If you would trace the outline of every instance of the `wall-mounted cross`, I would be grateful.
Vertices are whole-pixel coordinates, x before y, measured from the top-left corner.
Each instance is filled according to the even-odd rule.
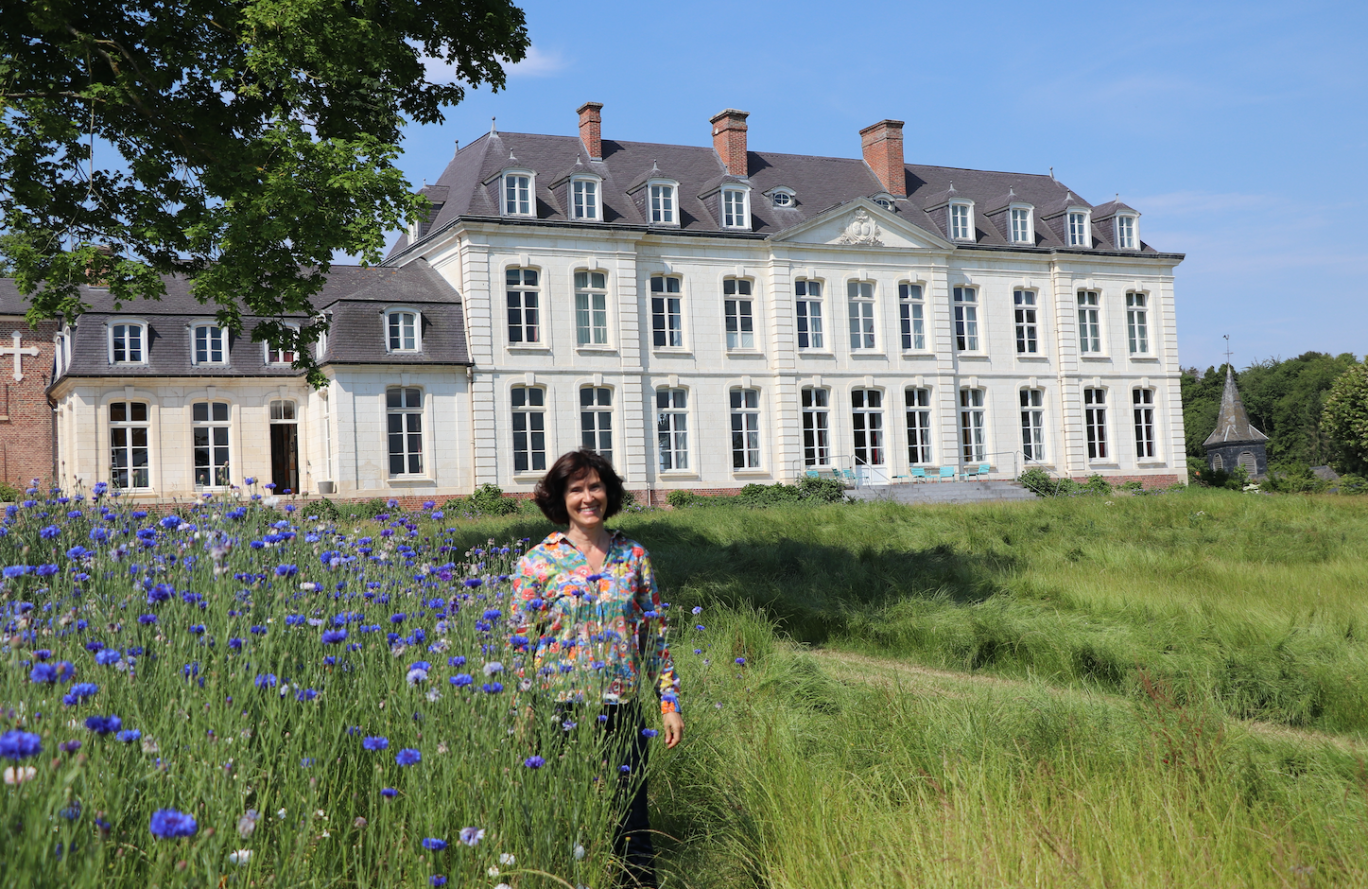
[[[12,334],[12,347],[6,347],[0,346],[0,358],[9,353],[13,355],[14,366],[13,377],[16,382],[22,381],[23,377],[21,362],[21,356],[26,355],[37,357],[40,353],[38,348],[34,346],[21,348],[22,333],[16,329]]]

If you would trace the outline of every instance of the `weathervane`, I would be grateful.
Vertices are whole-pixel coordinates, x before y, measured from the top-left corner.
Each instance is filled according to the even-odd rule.
[[[1229,335],[1222,335],[1226,342],[1226,349],[1227,365],[1230,365],[1231,361],[1231,351],[1229,347]]]

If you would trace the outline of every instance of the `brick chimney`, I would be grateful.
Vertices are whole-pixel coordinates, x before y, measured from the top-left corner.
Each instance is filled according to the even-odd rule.
[[[895,197],[906,197],[906,175],[904,165],[903,136],[904,121],[885,119],[861,130],[863,158],[889,194]]]
[[[596,102],[586,102],[576,110],[579,115],[579,132],[581,140],[591,160],[602,160],[601,130],[601,110],[604,104]]]
[[[714,147],[730,175],[741,177],[748,177],[747,144],[747,135],[748,127],[746,122],[749,113],[733,109],[726,109],[711,118]]]

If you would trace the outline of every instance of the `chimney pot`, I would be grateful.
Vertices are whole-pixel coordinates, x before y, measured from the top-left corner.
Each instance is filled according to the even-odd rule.
[[[906,197],[906,173],[904,163],[903,136],[904,121],[886,119],[860,130],[864,160],[889,194],[895,197]]]
[[[602,160],[601,125],[601,111],[604,104],[596,102],[586,102],[577,109],[579,116],[579,132],[581,140],[591,160]]]
[[[748,177],[747,142],[748,126],[746,122],[750,113],[733,109],[726,109],[710,118],[714,147],[722,162],[731,176]]]

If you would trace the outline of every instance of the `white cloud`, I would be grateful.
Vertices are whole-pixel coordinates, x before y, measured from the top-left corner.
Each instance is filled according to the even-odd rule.
[[[568,68],[568,63],[559,52],[545,52],[532,45],[528,51],[524,59],[518,63],[505,65],[505,71],[510,78],[519,77],[544,77],[554,75]],[[455,79],[456,74],[454,66],[438,58],[424,57],[423,62],[428,80],[435,83],[449,83]]]

